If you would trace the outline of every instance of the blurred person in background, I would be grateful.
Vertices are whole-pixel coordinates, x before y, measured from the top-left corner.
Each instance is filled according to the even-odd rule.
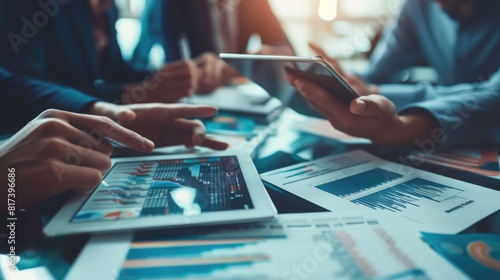
[[[386,28],[383,32],[382,38],[376,47],[370,61],[367,71],[358,75],[344,71],[337,61],[329,57],[318,45],[310,44],[312,49],[319,55],[324,56],[346,79],[361,95],[381,94],[389,98],[399,108],[411,103],[434,99],[450,93],[447,87],[459,84],[480,82],[488,79],[500,67],[500,33],[499,0],[407,0],[403,5],[401,12]],[[401,80],[400,75],[403,70],[417,66],[429,66],[436,70],[438,77],[437,86],[426,83],[413,85],[407,84],[398,84]]]
[[[228,65],[218,58],[218,53],[246,53],[250,38],[254,35],[260,37],[261,47],[252,51],[258,54],[279,55],[294,55],[293,49],[286,36],[278,20],[274,14],[267,0],[148,0],[143,20],[143,27],[140,41],[134,53],[134,63],[143,67],[147,65],[150,51],[154,43],[159,43],[164,47],[167,62],[175,61],[181,59],[181,51],[179,45],[180,36],[185,35],[189,41],[192,55],[201,72],[199,87],[199,92],[207,93],[226,83],[233,77],[238,75]]]
[[[115,25],[118,18],[118,13],[113,0],[87,0],[79,1],[45,0],[22,0],[16,1],[0,0],[0,36],[0,65],[14,73],[27,75],[74,88],[109,102],[126,104],[155,102],[172,103],[183,97],[194,94],[197,90],[200,71],[193,61],[175,61],[164,66],[158,72],[150,74],[144,69],[137,70],[123,60],[117,40]]]

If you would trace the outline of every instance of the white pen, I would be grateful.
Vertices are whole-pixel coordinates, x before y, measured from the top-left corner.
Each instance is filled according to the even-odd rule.
[[[192,60],[191,51],[189,40],[186,34],[185,33],[181,33],[180,35],[179,42],[179,47],[181,55],[181,58],[184,60]]]
[[[191,60],[192,58],[190,45],[189,40],[186,34],[185,33],[181,33],[178,41],[180,53],[183,60]],[[188,96],[187,99],[187,103],[192,103],[191,100],[191,96]]]

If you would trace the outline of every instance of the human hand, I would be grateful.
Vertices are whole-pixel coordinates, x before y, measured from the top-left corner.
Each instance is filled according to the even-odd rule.
[[[358,98],[352,101],[350,105],[347,105],[333,96],[324,89],[308,80],[300,79],[293,75],[287,74],[286,78],[290,84],[296,87],[303,97],[337,129],[351,135],[371,139],[375,144],[386,145],[406,146],[413,145],[414,140],[429,136],[438,125],[433,118],[425,114],[418,114],[399,116],[396,112],[395,105],[389,100],[383,96],[379,95],[371,95]]]
[[[363,80],[359,77],[353,74],[347,74],[337,60],[328,56],[322,48],[316,44],[310,41],[309,45],[312,50],[318,55],[324,58],[346,81],[358,94],[362,96],[366,96],[372,94],[380,94],[380,90],[378,86],[374,85],[370,85]]]
[[[0,167],[5,177],[8,168],[15,168],[16,176],[15,200],[19,207],[28,206],[68,189],[80,191],[87,191],[97,186],[101,180],[103,174],[109,170],[111,163],[109,157],[112,151],[112,147],[108,139],[115,141],[142,152],[149,152],[154,148],[154,144],[149,140],[132,131],[122,127],[106,117],[94,116],[71,113],[57,110],[48,110],[41,114],[27,125],[0,147]],[[134,113],[121,110],[116,112],[116,118],[128,119]],[[2,206],[7,200],[1,200],[2,210],[7,208]]]
[[[183,60],[167,64],[151,77],[147,79],[141,84],[132,84],[125,86],[124,92],[122,96],[122,103],[127,104],[150,103],[156,102],[163,103],[174,103],[183,97],[194,95],[198,89],[198,83],[201,74],[196,64],[192,61],[187,61]]]
[[[143,135],[154,141],[155,145],[159,147],[175,145],[184,145],[188,147],[198,146],[202,146],[217,150],[224,150],[229,146],[225,143],[221,142],[212,139],[206,138],[206,130],[202,122],[198,120],[189,120],[185,118],[200,118],[211,117],[217,113],[217,109],[213,107],[209,106],[174,104],[152,104],[118,105],[102,102],[96,102],[90,111],[91,114],[107,116],[116,120],[126,127]],[[134,113],[134,118],[127,118],[115,119],[125,107]]]
[[[205,52],[194,60],[197,66],[199,67],[201,74],[199,79],[198,90],[199,93],[208,93],[212,92],[219,87],[224,85],[228,83],[230,79],[239,75],[238,72],[231,67],[221,59],[214,54],[209,52]]]

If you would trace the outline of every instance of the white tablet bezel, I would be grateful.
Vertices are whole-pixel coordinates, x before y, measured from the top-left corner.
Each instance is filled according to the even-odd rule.
[[[147,229],[171,227],[179,227],[227,223],[234,223],[261,220],[275,217],[277,212],[261,181],[253,162],[249,155],[232,151],[215,152],[180,155],[172,155],[152,156],[112,159],[112,167],[117,163],[127,162],[150,161],[180,159],[187,159],[211,157],[227,157],[236,156],[238,160],[254,209],[242,210],[234,210],[206,212],[196,216],[173,215],[169,216],[151,217],[117,220],[93,221],[77,223],[71,223],[72,219],[93,192],[75,194],[50,221],[44,228],[44,233],[48,236],[56,236],[70,234],[87,233],[111,231],[129,231],[143,229]]]
[[[316,56],[307,57],[293,56],[266,55],[243,54],[227,53],[219,53],[219,57],[223,59],[240,59],[263,60],[275,61],[292,62],[304,62],[317,63],[321,63],[325,65],[328,65],[326,61],[322,57]]]
[[[294,69],[301,70],[296,63],[306,63],[311,65],[316,64],[321,65],[330,75],[334,79],[347,91],[342,94],[325,88],[327,91],[335,97],[343,99],[348,98],[348,104],[354,99],[361,96],[354,89],[328,62],[323,57],[319,56],[304,57],[296,56],[268,55],[242,54],[226,53],[220,53],[219,57],[231,65],[230,60],[240,60],[244,61],[247,60],[279,62],[283,64],[283,75],[288,72],[285,70],[287,65],[282,63],[289,63]],[[251,80],[252,80],[252,76],[246,76]],[[243,70],[236,67],[235,70]],[[259,81],[253,81],[258,84],[259,84]],[[263,84],[260,85],[265,88]]]
[[[294,56],[257,55],[249,54],[219,53],[219,57],[229,63],[227,60],[231,59],[236,60],[244,60],[269,61],[287,63],[291,63],[295,68],[299,68],[293,64],[298,63],[319,64],[335,79],[348,91],[351,98],[357,98],[361,96],[353,88],[323,57],[319,56],[304,57]],[[252,77],[248,77],[246,78],[252,79]],[[338,97],[334,93],[333,96]],[[258,84],[258,81],[253,81]]]

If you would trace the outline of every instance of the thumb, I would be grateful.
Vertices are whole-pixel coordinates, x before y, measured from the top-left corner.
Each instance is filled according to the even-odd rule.
[[[354,114],[362,116],[382,118],[386,116],[395,114],[395,107],[393,103],[385,97],[378,95],[371,95],[369,96],[364,96],[356,99],[351,102],[350,107],[350,111]]]
[[[110,118],[114,119],[117,123],[124,125],[122,124],[127,124],[131,122],[136,118],[136,114],[134,111],[127,107],[123,106],[117,106],[120,107],[116,109],[113,117]]]

